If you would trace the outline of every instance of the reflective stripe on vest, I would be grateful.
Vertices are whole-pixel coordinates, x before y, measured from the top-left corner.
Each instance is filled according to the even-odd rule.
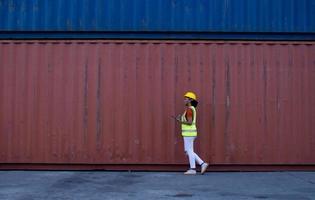
[[[196,118],[196,111],[195,107],[191,106],[188,108],[191,108],[193,112],[193,118],[192,125],[188,125],[184,124],[181,125],[182,132],[182,136],[190,137],[197,136]],[[186,115],[186,110],[182,116],[181,115],[181,120],[185,122],[187,122],[185,115]]]

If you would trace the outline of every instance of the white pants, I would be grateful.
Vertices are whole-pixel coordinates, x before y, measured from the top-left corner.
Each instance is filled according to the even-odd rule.
[[[189,158],[190,168],[196,168],[196,163],[194,162],[196,162],[200,165],[205,162],[194,152],[194,148],[193,147],[194,141],[196,137],[183,137],[184,139],[184,147],[185,151]]]

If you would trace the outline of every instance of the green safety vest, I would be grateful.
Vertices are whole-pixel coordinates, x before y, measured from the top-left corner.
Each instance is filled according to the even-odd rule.
[[[182,136],[187,137],[192,137],[197,136],[196,118],[196,111],[195,107],[191,106],[188,108],[191,108],[193,112],[193,120],[192,125],[181,124],[182,134]],[[185,122],[187,122],[185,115],[186,115],[186,110],[182,116],[181,115],[181,120]]]

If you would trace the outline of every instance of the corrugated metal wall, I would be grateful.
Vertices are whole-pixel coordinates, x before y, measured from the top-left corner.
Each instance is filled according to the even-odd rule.
[[[186,163],[179,126],[169,117],[183,111],[183,93],[188,90],[195,91],[199,97],[198,117],[199,137],[196,150],[202,157],[216,164],[315,164],[315,69],[315,43],[216,42],[108,41],[0,41],[0,163],[49,163],[126,164],[179,164]]]
[[[158,1],[142,0],[96,0],[92,1],[84,0],[51,1],[27,0],[1,0],[0,5],[0,36],[4,38],[23,38],[30,37],[41,38],[45,37],[56,38],[93,38],[97,37],[110,38],[160,38],[169,39],[170,34],[174,38],[214,39],[218,38],[235,39],[293,39],[315,40],[315,0],[265,0],[261,1],[243,0],[213,0],[209,1],[201,0],[162,0]]]

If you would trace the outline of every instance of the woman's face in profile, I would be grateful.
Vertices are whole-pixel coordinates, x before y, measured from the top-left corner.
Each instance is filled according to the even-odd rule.
[[[190,99],[186,97],[185,97],[184,101],[185,105],[188,105],[190,103]]]

